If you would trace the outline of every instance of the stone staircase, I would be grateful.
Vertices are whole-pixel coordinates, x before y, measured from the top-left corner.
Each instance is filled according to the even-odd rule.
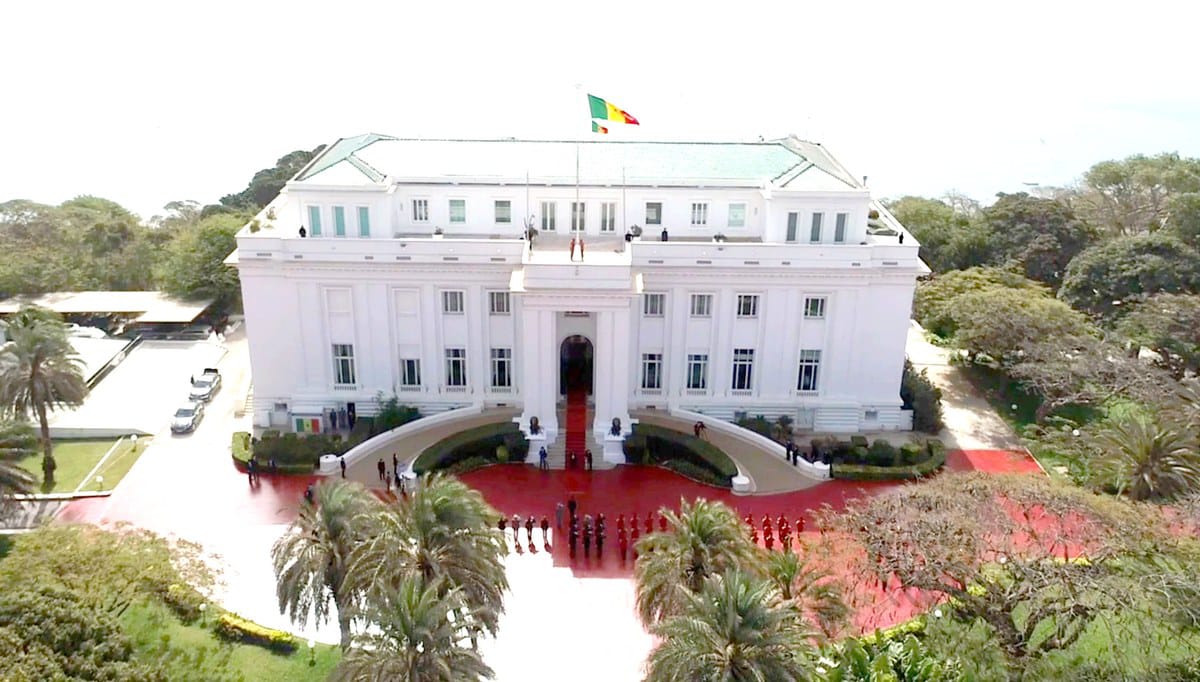
[[[560,426],[560,430],[554,444],[547,447],[547,461],[550,469],[562,470],[566,469],[566,445],[565,428]],[[593,470],[604,470],[614,468],[615,465],[603,462],[601,448],[595,444],[590,429],[585,434],[584,449],[591,448],[593,456]],[[558,411],[559,425],[566,425],[566,410],[561,408]],[[579,458],[577,471],[584,471],[585,463],[583,457],[583,452],[577,452]],[[532,453],[534,467],[538,463],[536,448]]]

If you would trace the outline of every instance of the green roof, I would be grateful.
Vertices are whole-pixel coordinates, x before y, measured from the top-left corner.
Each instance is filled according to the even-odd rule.
[[[527,176],[534,182],[550,184],[574,184],[578,166],[579,180],[586,184],[667,185],[713,184],[727,186],[764,186],[824,189],[856,189],[860,186],[821,146],[792,138],[762,142],[655,142],[594,140],[578,141],[407,139],[371,134],[339,139],[295,178],[321,184],[320,174],[344,161],[357,169],[369,182],[382,182],[385,177],[397,182],[445,181],[524,182]]]

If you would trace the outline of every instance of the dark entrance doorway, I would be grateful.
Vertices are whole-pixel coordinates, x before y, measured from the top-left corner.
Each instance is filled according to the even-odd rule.
[[[580,335],[574,335],[566,338],[562,343],[560,350],[560,395],[566,395],[572,388],[583,388],[590,396],[593,385],[593,346],[590,340]]]

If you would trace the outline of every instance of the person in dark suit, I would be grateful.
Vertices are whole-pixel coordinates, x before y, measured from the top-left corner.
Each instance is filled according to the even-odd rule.
[[[588,448],[585,452],[585,461],[586,467],[589,471],[593,470],[593,459],[592,452]]]
[[[591,525],[585,521],[582,538],[585,557],[590,557],[590,551],[593,529]]]
[[[543,541],[544,544],[548,544],[548,535],[549,521],[547,517],[543,516],[541,520],[540,525],[542,531]]]
[[[567,505],[570,517],[573,518],[576,516],[577,502],[573,496],[571,496],[568,501]]]

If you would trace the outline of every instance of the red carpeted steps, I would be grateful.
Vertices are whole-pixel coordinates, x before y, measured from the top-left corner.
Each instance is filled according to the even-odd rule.
[[[577,458],[577,466],[582,469],[585,464],[583,459],[584,453],[588,448],[587,441],[588,420],[587,415],[587,397],[586,390],[582,388],[576,388],[568,392],[567,401],[565,431],[565,447],[567,452],[574,452]]]

